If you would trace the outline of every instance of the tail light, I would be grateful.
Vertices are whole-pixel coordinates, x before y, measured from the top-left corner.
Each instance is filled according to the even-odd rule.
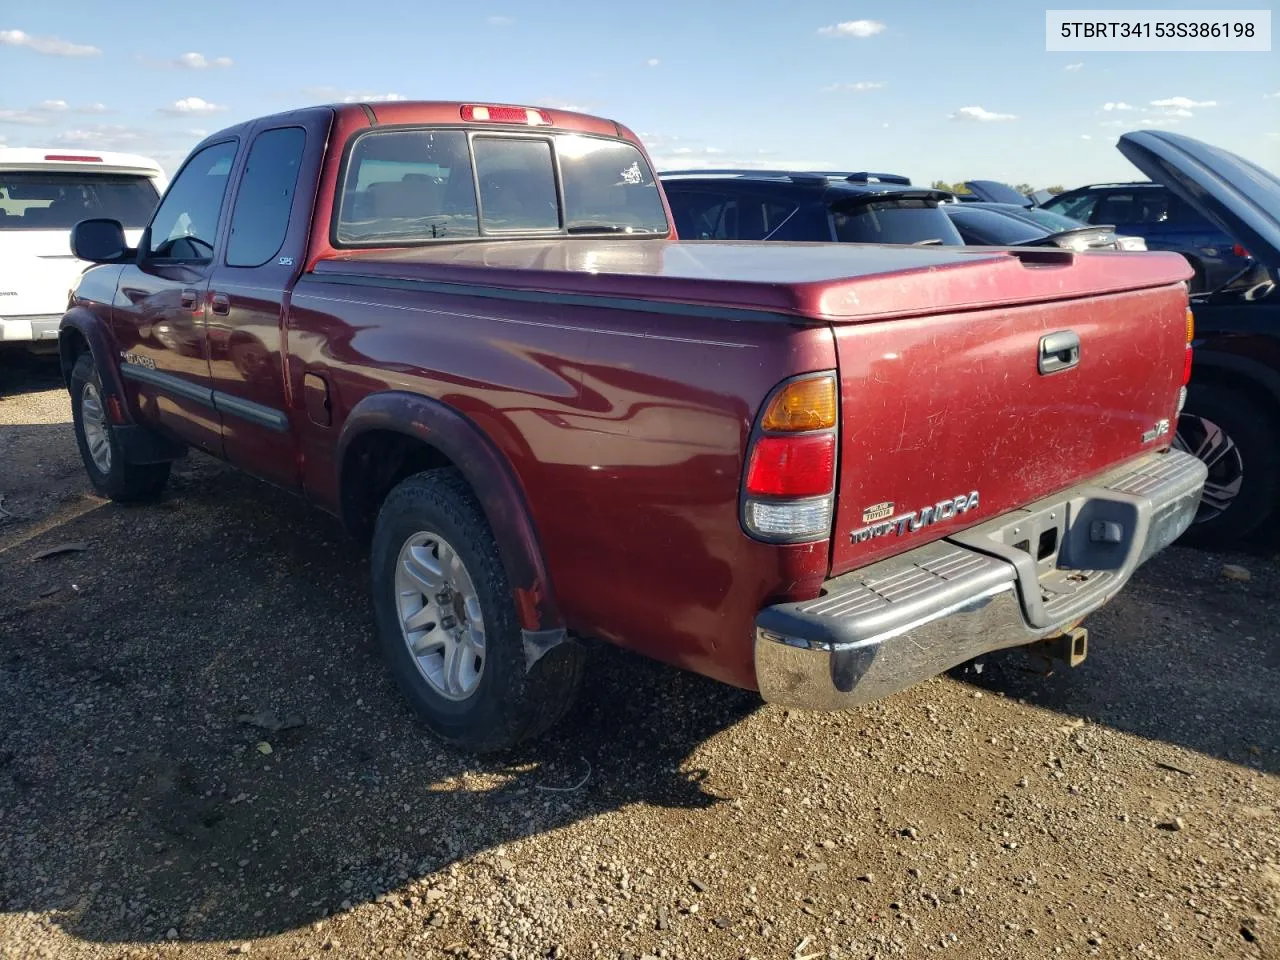
[[[1184,387],[1188,384],[1191,376],[1193,355],[1193,345],[1195,326],[1194,315],[1192,310],[1189,306],[1186,310],[1186,344],[1184,368],[1182,382]]]
[[[747,532],[755,539],[777,543],[794,543],[825,539],[830,536],[836,475],[838,402],[836,375],[830,371],[793,378],[777,386],[764,405],[748,446],[742,498],[742,522]]]
[[[1234,256],[1244,258],[1251,258],[1251,254],[1245,249],[1243,245],[1237,243],[1233,245],[1232,252]]]
[[[460,106],[460,117],[465,122],[484,122],[535,126],[542,125],[552,125],[552,120],[545,111],[533,108],[501,105],[468,105]]]
[[[74,162],[103,162],[101,157],[88,155],[77,155],[51,154],[43,156],[45,161]]]

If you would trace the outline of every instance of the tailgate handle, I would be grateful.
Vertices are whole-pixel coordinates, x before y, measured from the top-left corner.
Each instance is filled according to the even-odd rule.
[[[1039,350],[1038,369],[1041,374],[1049,374],[1072,368],[1079,364],[1080,356],[1080,338],[1074,331],[1061,331],[1042,337],[1039,342]]]

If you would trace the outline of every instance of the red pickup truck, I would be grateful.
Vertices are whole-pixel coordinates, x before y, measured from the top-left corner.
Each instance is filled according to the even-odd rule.
[[[887,695],[995,648],[1067,638],[1080,656],[1080,619],[1112,597],[1141,562],[1176,538],[1193,518],[1206,471],[1197,459],[1169,449],[1191,357],[1186,262],[1176,254],[1080,254],[1062,250],[678,241],[646,152],[628,128],[588,115],[503,105],[402,102],[315,107],[243,123],[206,138],[178,171],[136,250],[113,220],[82,221],[73,232],[75,254],[97,264],[82,275],[60,327],[60,350],[83,461],[96,490],[121,502],[158,497],[174,460],[193,446],[311,500],[372,545],[372,603],[387,662],[411,703],[440,736],[470,749],[497,749],[544,730],[565,710],[581,677],[584,639],[603,639],[801,708],[836,709]]]

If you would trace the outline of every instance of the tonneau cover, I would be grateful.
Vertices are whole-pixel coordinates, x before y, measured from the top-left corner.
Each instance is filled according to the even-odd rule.
[[[935,247],[818,243],[637,240],[610,238],[558,238],[543,240],[501,240],[442,244],[395,250],[353,251],[341,258],[317,261],[312,272],[319,279],[362,278],[537,292],[550,298],[578,296],[690,304],[800,320],[849,322],[1067,299],[1168,285],[1190,277],[1190,268],[1180,255],[1169,253],[1092,252],[1081,255],[1068,250]]]

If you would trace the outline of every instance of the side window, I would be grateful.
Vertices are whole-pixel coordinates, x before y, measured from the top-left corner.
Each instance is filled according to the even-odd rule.
[[[264,265],[274,257],[283,244],[288,227],[305,141],[305,131],[298,126],[264,131],[255,138],[250,150],[233,210],[226,259],[227,266],[254,267]]]
[[[764,201],[762,205],[763,231],[760,239],[773,240],[795,240],[802,239],[796,230],[798,205],[773,201]]]
[[[681,190],[668,193],[668,201],[671,205],[679,236],[683,239],[738,239],[738,202],[736,198],[717,193],[687,192]]]
[[[482,226],[485,232],[560,230],[560,215],[550,141],[541,139],[477,137],[473,142]]]
[[[1094,208],[1087,222],[1094,224],[1109,224],[1114,225],[1142,223],[1140,206],[1132,192],[1108,192],[1102,196]]]
[[[1086,193],[1067,200],[1053,200],[1046,203],[1044,208],[1083,223],[1090,223],[1092,215],[1099,198],[1099,193]]]
[[[207,262],[212,259],[221,208],[237,147],[234,141],[213,144],[197,153],[178,175],[153,218],[150,229],[149,254],[150,258],[202,262]]]

